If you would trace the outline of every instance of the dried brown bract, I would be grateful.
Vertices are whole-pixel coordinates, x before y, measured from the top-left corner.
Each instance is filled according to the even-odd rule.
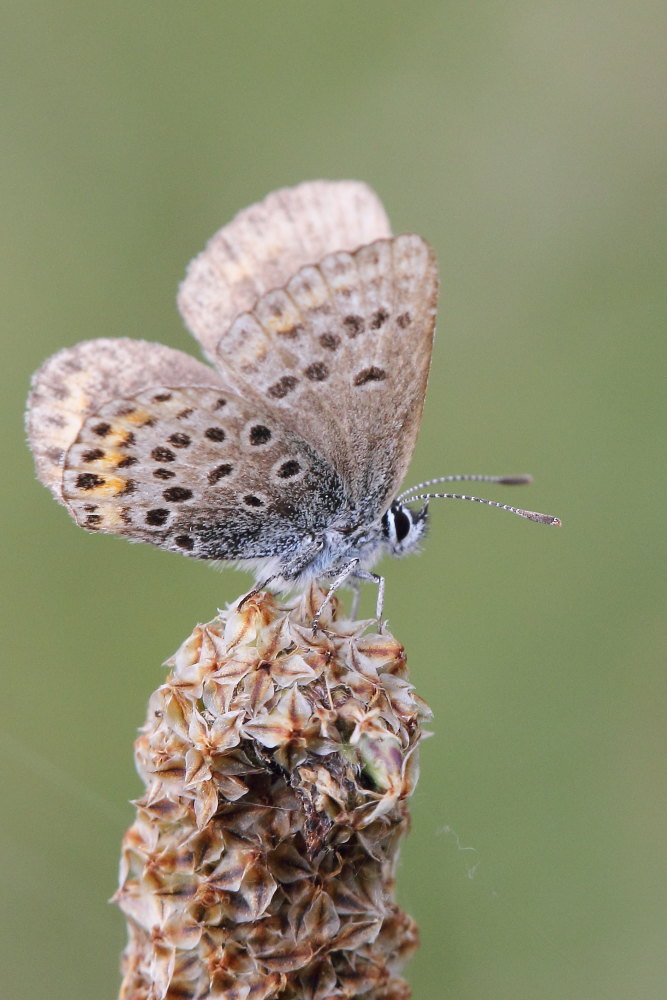
[[[124,837],[120,887],[115,898],[128,919],[129,941],[124,957],[121,1000],[328,1000],[357,997],[367,1000],[406,1000],[411,992],[399,973],[417,945],[416,925],[393,901],[394,878],[398,851],[409,824],[407,801],[417,782],[420,727],[429,710],[408,681],[403,647],[389,634],[368,634],[369,622],[337,620],[342,607],[335,599],[324,612],[321,630],[314,635],[310,623],[325,594],[314,584],[305,596],[287,606],[262,593],[195,630],[169,662],[171,674],[150,700],[147,720],[135,745],[136,764],[147,789],[137,804],[137,819]]]

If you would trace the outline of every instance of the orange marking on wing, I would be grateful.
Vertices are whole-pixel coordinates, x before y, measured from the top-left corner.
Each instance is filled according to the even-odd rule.
[[[138,426],[142,426],[154,417],[154,416],[144,409],[139,409],[126,415],[125,418],[127,422]]]
[[[98,467],[103,470],[111,470],[116,468],[117,464],[127,457],[126,453],[118,450],[111,449],[107,449],[104,456],[97,460]]]
[[[104,499],[116,497],[124,492],[127,485],[127,479],[117,476],[111,476],[106,478],[104,482],[97,486],[85,491],[85,494],[90,497],[94,497]]]
[[[103,442],[106,446],[109,444],[113,446],[124,445],[127,441],[128,431],[124,428],[115,425],[105,436]]]

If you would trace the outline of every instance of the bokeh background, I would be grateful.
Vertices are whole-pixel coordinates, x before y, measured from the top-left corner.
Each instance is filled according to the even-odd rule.
[[[663,1000],[667,993],[665,589],[665,163],[665,5],[651,0],[498,0],[402,3],[367,1],[162,3],[7,0],[2,11],[3,174],[2,225],[3,587],[1,902],[2,993],[11,1000],[114,998],[124,922],[111,905],[121,836],[133,815],[127,800],[140,792],[130,749],[149,694],[165,675],[160,665],[192,627],[247,588],[247,577],[78,530],[35,480],[20,424],[29,375],[49,353],[86,337],[138,336],[195,351],[174,307],[175,290],[188,260],[233,213],[277,187],[316,177],[364,179],[378,190],[398,231],[417,230],[434,244],[443,270],[440,320],[428,400],[410,481],[448,472],[533,472],[534,487],[491,494],[562,516],[563,530],[545,529],[476,505],[434,504],[432,530],[422,556],[387,565],[389,623],[407,647],[415,684],[436,712],[400,871],[400,899],[422,925],[423,946],[408,970],[416,1000]]]

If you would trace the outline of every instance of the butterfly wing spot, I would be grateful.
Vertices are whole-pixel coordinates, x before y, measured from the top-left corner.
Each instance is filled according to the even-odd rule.
[[[324,381],[330,374],[328,366],[322,362],[314,362],[305,369],[303,373],[310,381]]]
[[[396,322],[399,328],[406,329],[409,325],[411,321],[411,314],[407,311],[402,313],[397,317]]]
[[[176,457],[175,453],[169,449],[163,446],[156,446],[151,453],[151,457],[158,462],[171,462],[175,461]]]
[[[283,479],[288,479],[296,476],[303,470],[300,464],[297,460],[293,459],[285,462],[278,468],[277,476]]]
[[[178,535],[174,537],[174,543],[181,549],[190,552],[194,551],[194,540],[191,536],[185,535]]]
[[[190,446],[191,442],[190,436],[182,432],[175,432],[168,437],[168,441],[177,448],[185,448]]]
[[[152,396],[152,402],[169,402],[172,398],[172,393],[164,391],[156,394]]]
[[[193,491],[185,487],[177,486],[173,486],[164,490],[162,495],[166,501],[180,503],[185,501],[191,499],[193,495]]]
[[[249,494],[244,496],[243,501],[247,506],[256,508],[264,506],[264,501],[255,495]]]
[[[384,309],[378,309],[373,315],[371,319],[370,326],[372,330],[377,330],[389,320],[389,313]]]
[[[82,490],[89,491],[104,484],[105,480],[102,476],[92,473],[82,473],[77,477],[76,484],[77,488]]]
[[[371,366],[362,370],[353,378],[353,386],[361,386],[371,382],[376,382],[385,380],[387,377],[387,371],[377,366]]]
[[[121,426],[114,426],[106,421],[101,421],[91,428],[93,434],[98,437],[103,438],[108,445],[125,447],[134,444],[135,436],[133,432]]]
[[[119,469],[129,467],[138,463],[138,459],[134,456],[126,454],[122,451],[112,448],[103,449],[99,448],[91,448],[76,444],[70,451],[70,465],[76,467],[80,465],[94,465],[97,473],[111,473]]]
[[[167,480],[175,477],[176,473],[172,470],[160,467],[155,469],[152,474],[155,478],[163,480]]]
[[[77,474],[74,483],[75,490],[94,495],[98,498],[109,498],[132,493],[136,487],[134,481],[115,476],[105,477],[95,473],[86,472]]]
[[[322,347],[334,353],[338,348],[340,344],[340,338],[337,334],[330,332],[325,332],[320,336],[319,341]]]
[[[184,420],[190,417],[195,410],[192,408],[186,408],[181,411],[176,415],[178,420]]]
[[[344,317],[343,324],[349,337],[354,338],[365,331],[365,319],[361,316],[352,314]]]
[[[161,526],[165,524],[169,517],[169,510],[162,508],[158,508],[154,509],[148,510],[145,516],[145,523],[151,526]]]
[[[267,444],[272,439],[272,433],[270,429],[264,425],[260,424],[255,424],[250,429],[249,439],[251,445],[256,446]]]
[[[282,399],[294,390],[299,381],[295,376],[285,375],[267,389],[267,393],[271,398],[278,399]]]
[[[205,430],[204,434],[207,439],[214,442],[222,442],[225,440],[226,434],[222,428],[218,427],[210,427]]]
[[[209,472],[207,477],[209,485],[214,485],[224,478],[228,477],[233,472],[233,465],[228,463],[224,463]]]

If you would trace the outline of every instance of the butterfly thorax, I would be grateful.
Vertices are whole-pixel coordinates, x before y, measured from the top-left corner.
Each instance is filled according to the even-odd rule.
[[[253,567],[258,582],[271,578],[273,586],[279,590],[290,590],[316,579],[333,578],[343,573],[355,562],[354,573],[369,571],[385,553],[399,557],[416,550],[427,526],[427,507],[415,512],[401,503],[394,502],[383,515],[370,525],[363,520],[356,528],[327,528],[320,533],[303,536],[298,546],[276,558],[253,561]]]

